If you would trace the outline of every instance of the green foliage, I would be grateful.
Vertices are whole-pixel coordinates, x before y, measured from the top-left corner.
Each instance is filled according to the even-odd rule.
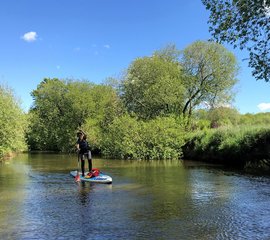
[[[195,121],[193,120],[192,124],[192,128],[198,130],[202,130],[209,129],[211,126],[211,122],[209,120],[205,119],[200,119],[196,120]]]
[[[179,159],[182,154],[181,146],[182,147],[184,143],[184,128],[179,124],[175,118],[171,117],[167,117],[165,118],[159,118],[152,120],[148,122],[142,122],[141,131],[143,146],[144,151],[143,152],[144,159]]]
[[[67,96],[69,93],[68,88],[66,83],[57,79],[44,79],[32,93],[34,100],[34,106],[30,112],[30,128],[27,135],[28,143],[31,149],[40,150],[61,150],[70,144],[70,138],[72,134],[74,137],[74,131],[77,126],[73,126],[73,122],[82,121],[79,117],[75,116],[71,110],[72,101]],[[78,113],[79,116],[82,113]]]
[[[101,124],[99,120],[95,118],[87,118],[84,123],[82,128],[87,134],[87,140],[89,143],[92,151],[99,151],[101,146],[102,134],[102,128],[101,130],[100,124]]]
[[[212,107],[227,103],[233,98],[233,93],[232,89],[236,82],[236,75],[238,71],[238,67],[236,59],[234,55],[221,45],[213,42],[196,41],[184,49],[181,62],[185,75],[184,82],[186,89],[186,98],[183,109],[183,114],[191,116],[193,109],[203,103],[206,102]]]
[[[101,152],[104,156],[125,159],[180,159],[183,149],[186,156],[208,160],[219,161],[226,159],[230,162],[242,162],[241,156],[257,144],[256,139],[266,137],[264,133],[233,130],[227,126],[236,126],[240,124],[252,124],[256,119],[266,123],[268,118],[264,115],[251,116],[247,115],[242,116],[234,109],[217,106],[232,99],[232,88],[236,81],[235,76],[238,69],[234,56],[219,44],[199,41],[187,47],[179,60],[179,51],[173,46],[157,51],[150,57],[138,58],[131,64],[119,87],[119,82],[112,78],[108,79],[106,85],[99,85],[84,81],[49,79],[44,79],[32,93],[34,104],[28,115],[29,123],[27,138],[30,149],[44,150],[69,151],[73,149],[76,138],[76,130],[83,129],[88,135],[88,140],[94,152]],[[191,111],[206,102],[212,106],[210,111],[198,110],[191,116]],[[211,130],[210,127],[220,127],[216,130]],[[184,114],[185,110],[189,112],[188,116]]]
[[[242,125],[269,125],[270,123],[270,113],[265,113],[249,114],[249,113],[240,116],[239,124]]]
[[[209,20],[210,26],[210,31],[214,39],[220,42],[226,42],[233,45],[235,47],[239,46],[241,50],[245,48],[250,52],[249,62],[249,66],[253,68],[252,74],[258,79],[263,79],[268,82],[270,79],[270,44],[269,46],[270,38],[270,0],[264,0],[257,1],[251,0],[237,0],[233,1],[229,0],[202,0],[203,3],[210,12],[210,16]]]
[[[14,95],[12,90],[7,87],[0,85],[0,142],[0,159],[7,154],[14,152],[25,150],[27,148],[26,145],[24,136],[27,125],[27,120],[26,116],[22,111],[18,102],[18,101]]]
[[[117,158],[126,159],[179,159],[182,153],[181,151],[181,147],[184,143],[184,131],[173,117],[163,117],[148,121],[140,121],[127,115],[121,117],[116,119],[108,128],[103,139],[102,149],[102,153],[106,156]]]
[[[251,114],[250,113],[244,114],[240,114],[236,109],[228,107],[220,107],[214,108],[209,110],[201,109],[196,110],[193,115],[191,121],[192,119],[192,129],[195,130],[195,129],[214,128],[228,126],[269,126],[270,122],[270,112],[263,113]]]
[[[172,114],[179,116],[181,113],[190,117],[194,108],[198,106],[204,102],[208,102],[212,107],[229,102],[233,97],[233,93],[232,89],[236,82],[236,75],[238,71],[238,66],[234,55],[218,43],[198,41],[189,46],[181,53],[174,45],[170,45],[165,48],[155,52],[152,57],[145,57],[137,59],[131,63],[123,80],[121,86],[121,95],[124,104],[130,114],[134,114],[140,118],[145,120],[152,119],[159,116],[168,116]]]
[[[184,93],[184,88],[182,82],[182,74],[181,67],[176,60],[177,50],[171,47],[161,52],[156,52],[153,56],[135,59],[129,67],[121,85],[123,102],[129,113],[134,113],[141,119],[152,119],[158,116],[167,116],[171,114],[179,114],[182,108]]]
[[[120,104],[117,96],[114,90],[110,86],[97,85],[84,81],[77,81],[53,79],[44,79],[32,93],[34,100],[34,106],[30,112],[30,129],[27,135],[28,142],[31,149],[45,150],[66,151],[72,150],[76,140],[75,135],[77,130],[85,127],[88,131],[89,139],[94,141],[94,146],[98,146],[99,140],[95,138],[102,127],[108,125],[119,112]],[[91,137],[92,129],[93,126],[93,137]]]
[[[224,164],[229,165],[243,166],[249,162],[255,162],[264,159],[270,159],[270,128],[268,127],[256,126],[258,127],[228,127],[216,129],[205,130],[190,134],[187,139],[187,143],[184,148],[184,156],[188,158],[224,163]]]
[[[240,118],[240,115],[237,110],[232,108],[226,107],[218,107],[220,108],[216,108],[209,110],[207,118],[211,123],[211,127],[216,128],[214,127],[224,126],[228,126],[232,125],[236,126],[239,122]]]
[[[137,158],[136,147],[136,142],[140,142],[139,128],[139,124],[137,120],[133,118],[128,115],[124,115],[115,119],[108,127],[106,132],[104,132],[103,139],[101,146],[101,150],[103,155],[109,157],[118,158],[122,159],[133,158],[131,157]]]

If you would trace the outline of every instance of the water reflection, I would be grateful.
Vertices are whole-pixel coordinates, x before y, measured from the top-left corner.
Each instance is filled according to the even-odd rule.
[[[270,225],[268,218],[270,213],[269,203],[270,191],[270,178],[259,178],[237,174],[229,174],[222,169],[203,164],[178,161],[129,161],[94,159],[93,164],[113,177],[113,184],[107,185],[84,182],[75,183],[68,173],[76,168],[76,158],[72,155],[35,154],[31,155],[24,154],[12,160],[7,164],[1,164],[0,169],[0,239],[166,239],[269,239],[270,235],[269,231]]]

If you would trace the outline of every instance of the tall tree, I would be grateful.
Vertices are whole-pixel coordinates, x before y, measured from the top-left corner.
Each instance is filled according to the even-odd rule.
[[[95,129],[99,130],[103,126],[110,123],[118,110],[119,102],[115,90],[108,86],[96,85],[86,81],[61,80],[54,78],[56,79],[44,79],[32,93],[34,100],[34,105],[30,112],[31,122],[30,132],[28,134],[28,142],[33,149],[48,150],[69,151],[74,144],[74,139],[75,133],[78,128],[86,128],[87,132],[91,130],[90,127],[94,125]]]
[[[253,68],[252,74],[256,77],[257,80],[265,80],[267,83],[270,79],[270,0],[202,0],[203,3],[210,12],[210,16],[209,21],[210,25],[210,31],[214,39],[220,42],[226,42],[233,45],[235,47],[239,46],[241,50],[245,48],[249,51],[249,66]]]
[[[0,158],[7,154],[18,151],[24,150],[26,149],[25,136],[25,131],[27,126],[26,117],[22,110],[18,101],[12,90],[8,87],[0,84]]]
[[[191,116],[193,110],[197,106],[204,102],[208,102],[213,107],[219,104],[228,102],[232,99],[233,95],[232,89],[236,82],[236,76],[238,69],[237,62],[235,56],[219,43],[198,41],[185,48],[183,52],[181,62],[185,74],[186,100],[183,109],[183,114],[187,116]]]
[[[177,54],[175,48],[169,47],[163,50],[155,52],[152,56],[139,58],[132,62],[128,69],[121,85],[122,93],[122,98],[125,105],[130,113],[134,113],[142,119],[149,119],[170,114],[178,113],[181,111],[182,107],[184,93],[184,89],[182,81],[182,74],[181,67],[176,57]]]

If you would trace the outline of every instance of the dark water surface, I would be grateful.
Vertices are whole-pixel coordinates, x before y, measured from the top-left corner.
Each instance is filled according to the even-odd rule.
[[[113,184],[75,183],[73,178],[69,177],[69,171],[76,169],[77,164],[75,155],[35,154],[22,154],[9,161],[0,165],[0,239],[206,239],[270,239],[270,177],[257,177],[224,170],[219,167],[215,167],[200,163],[175,161],[129,161],[94,159],[93,166],[99,168],[113,178]]]

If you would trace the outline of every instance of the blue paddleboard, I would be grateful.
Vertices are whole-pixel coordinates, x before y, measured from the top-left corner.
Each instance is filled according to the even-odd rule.
[[[82,175],[80,171],[79,173],[81,182],[82,181],[90,182],[101,183],[112,183],[112,178],[110,176],[106,175],[101,172],[100,172],[98,176],[89,178],[86,177],[88,173],[89,172],[85,172],[85,177],[82,177]],[[70,174],[72,176],[75,178],[77,175],[77,170],[73,171],[71,171]]]

